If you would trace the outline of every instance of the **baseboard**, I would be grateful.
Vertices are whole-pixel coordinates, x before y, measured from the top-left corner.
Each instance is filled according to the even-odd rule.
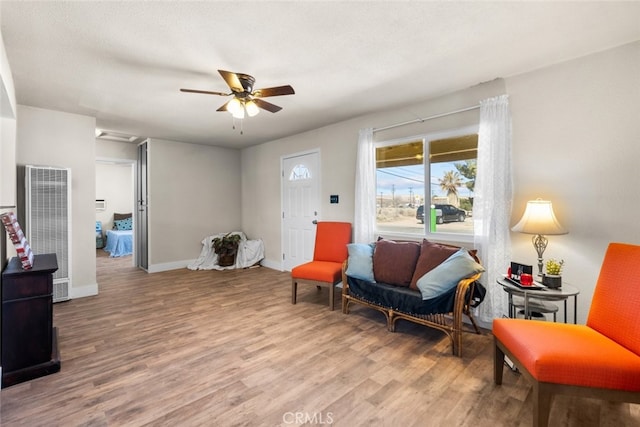
[[[282,263],[280,262],[272,261],[267,259],[263,259],[260,263],[262,266],[275,270],[279,271],[283,271],[282,268]]]
[[[156,264],[149,266],[146,271],[149,273],[155,273],[186,268],[194,261],[192,260],[185,260],[183,261],[177,261],[168,263]],[[276,262],[272,262],[263,259],[259,264],[265,267],[280,271],[282,271],[281,264]]]
[[[481,328],[488,330],[492,330],[492,321],[490,322],[485,322],[480,319],[476,317],[476,313],[474,313],[474,317],[478,326]]]
[[[78,287],[72,285],[70,291],[70,298],[72,299],[76,298],[80,298],[98,295],[98,287],[97,283]]]
[[[191,259],[189,260],[178,261],[167,263],[149,265],[147,269],[147,273],[155,273],[160,272],[180,269],[187,268],[188,265],[194,261]]]

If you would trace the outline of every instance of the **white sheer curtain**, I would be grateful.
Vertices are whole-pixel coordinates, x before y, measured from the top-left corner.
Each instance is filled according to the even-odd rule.
[[[375,237],[376,204],[375,193],[376,195],[375,162],[375,147],[373,139],[373,128],[364,128],[359,131],[359,137],[357,149],[357,158],[355,182],[355,207],[354,230],[354,242],[359,243],[368,243],[374,241]]]
[[[491,324],[492,320],[507,313],[507,295],[496,282],[496,278],[505,272],[511,257],[511,247],[509,225],[511,212],[512,194],[511,139],[511,120],[507,94],[480,101],[480,118],[478,144],[477,172],[473,207],[474,229],[474,242],[486,271],[483,276],[482,282],[488,290],[484,301],[478,308],[478,317],[484,324]]]

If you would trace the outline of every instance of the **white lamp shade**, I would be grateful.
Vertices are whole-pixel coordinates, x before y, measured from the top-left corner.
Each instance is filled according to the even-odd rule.
[[[247,113],[249,117],[253,117],[257,115],[259,112],[259,108],[256,103],[252,100],[249,101],[245,103],[245,108]]]
[[[241,110],[243,118],[244,116],[243,108],[241,102],[235,97],[227,103],[227,108],[226,106],[227,111],[231,113],[235,118],[237,113],[238,115]]]
[[[545,235],[556,235],[567,234],[568,232],[558,221],[553,211],[552,202],[538,199],[532,201],[528,201],[525,211],[521,220],[511,229],[514,231],[528,234]]]
[[[242,108],[240,108],[240,109],[233,113],[232,114],[233,117],[237,119],[244,119],[245,115],[244,109]]]

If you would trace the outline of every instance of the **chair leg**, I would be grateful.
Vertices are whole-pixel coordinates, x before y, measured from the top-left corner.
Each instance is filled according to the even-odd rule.
[[[460,330],[456,330],[452,333],[451,337],[452,345],[452,352],[454,356],[461,357],[461,351],[462,331]]]
[[[296,305],[297,289],[297,282],[294,280],[292,280],[292,291],[291,300],[292,304]]]
[[[329,302],[330,310],[333,311],[334,309],[334,303],[335,287],[334,285],[330,283],[329,286],[329,297],[330,301]]]
[[[551,393],[542,385],[539,382],[535,381],[532,388],[533,412],[533,427],[546,427],[548,426],[551,403]]]
[[[505,354],[494,341],[494,383],[497,385],[501,385],[503,376],[504,360]]]
[[[384,316],[385,315],[387,323],[387,330],[392,333],[395,332],[396,320],[397,322],[398,318],[394,317],[394,313],[392,309],[387,311],[383,311]]]

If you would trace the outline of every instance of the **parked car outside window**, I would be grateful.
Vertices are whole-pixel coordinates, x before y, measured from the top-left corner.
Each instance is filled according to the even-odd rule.
[[[466,213],[465,211],[454,206],[449,204],[436,204],[434,205],[436,212],[436,224],[442,224],[446,222],[464,222],[466,218]],[[424,224],[424,205],[420,205],[416,212],[416,218],[420,223]]]

